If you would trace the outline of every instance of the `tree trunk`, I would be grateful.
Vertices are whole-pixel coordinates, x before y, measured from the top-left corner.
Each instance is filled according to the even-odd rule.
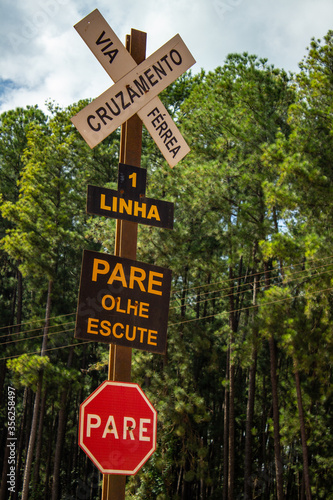
[[[17,487],[14,495],[12,500],[17,500],[18,498],[23,478],[21,472],[23,468],[22,466],[23,458],[23,451],[28,449],[28,442],[25,447],[25,429],[31,427],[31,422],[29,416],[33,400],[32,395],[32,389],[26,387],[24,391],[23,402],[23,414],[22,414],[19,432],[19,438],[17,450],[16,469],[16,479]]]
[[[17,298],[16,319],[16,330],[15,328],[16,333],[20,332],[21,330],[22,316],[22,311],[23,291],[22,276],[21,272],[17,269]]]
[[[283,471],[281,455],[280,442],[279,412],[278,392],[277,375],[276,352],[275,340],[272,333],[269,339],[270,365],[270,371],[272,391],[273,422],[274,426],[274,445],[275,465],[277,496],[277,500],[283,500],[284,496],[283,489]],[[268,268],[268,263],[264,261],[265,275],[265,288],[268,289],[270,285],[270,274]]]
[[[188,270],[188,266],[185,266],[184,275],[184,281],[182,294],[181,299],[181,319],[183,319],[185,318],[186,310],[186,302],[187,290]]]
[[[47,346],[48,334],[50,320],[51,304],[52,291],[53,285],[53,281],[49,279],[48,285],[48,289],[46,306],[45,317],[45,321],[43,335],[43,339],[41,351],[41,356],[45,355],[46,350]]]
[[[253,326],[253,335],[252,360],[249,372],[249,386],[247,407],[246,422],[245,448],[244,469],[244,500],[252,498],[251,491],[252,493],[252,482],[251,478],[252,468],[252,432],[254,412],[255,394],[255,386],[257,362],[257,344],[258,330],[256,325]],[[253,297],[252,302],[253,306],[257,306],[257,294],[259,278],[259,275],[255,273],[253,285]],[[256,310],[254,310],[253,316],[256,317]]]
[[[255,393],[255,381],[256,377],[257,357],[257,351],[254,346],[252,353],[252,361],[251,366],[249,372],[249,386],[247,406],[246,421],[245,449],[244,468],[244,500],[248,500],[252,498],[252,482],[251,478],[252,470],[252,432],[254,411]]]
[[[35,400],[29,442],[24,474],[22,496],[22,500],[28,500],[31,470],[37,430],[40,401],[42,390],[43,374],[43,370],[40,371]],[[41,352],[41,356],[44,356],[47,348],[47,338],[50,320],[51,302],[52,287],[53,283],[50,279],[48,285],[47,301],[46,303],[45,322],[43,332],[43,338]]]
[[[39,477],[40,461],[41,453],[43,438],[43,425],[46,405],[47,393],[46,388],[44,389],[42,398],[40,414],[39,419],[38,431],[36,449],[36,453],[34,465],[33,476],[32,486],[34,492],[39,482]]]
[[[29,494],[29,487],[34,448],[38,422],[38,417],[42,387],[43,375],[43,371],[40,371],[35,398],[33,413],[33,417],[31,426],[29,442],[24,474],[23,487],[22,496],[22,500],[28,500]]]
[[[276,350],[275,341],[272,335],[269,340],[270,361],[271,365],[270,374],[271,374],[272,396],[273,415],[274,431],[274,443],[275,465],[276,476],[277,496],[277,500],[283,500],[284,496],[283,491],[283,472],[281,455],[280,442],[279,414],[278,392],[277,385],[276,358]]]
[[[260,439],[261,437],[260,452],[260,458],[258,470],[262,472],[262,477],[266,478],[268,474],[267,469],[266,453],[267,433],[267,419],[268,415],[267,406],[266,380],[265,372],[264,371],[262,379],[262,391],[261,395],[262,401],[261,426],[261,432]],[[256,498],[257,489],[254,484],[254,497]]]
[[[224,406],[224,427],[223,450],[223,500],[228,500],[228,458],[229,454],[228,450],[229,434],[228,435],[229,429],[229,388],[227,383],[225,387]],[[230,348],[230,347],[230,345],[227,352],[226,369],[226,380],[228,383],[229,375]]]
[[[66,424],[66,407],[68,390],[67,388],[62,391],[61,398],[60,408],[58,418],[58,426],[56,446],[55,453],[53,474],[52,491],[52,500],[59,500],[60,467],[61,459],[61,454],[63,443],[63,437],[65,432]]]
[[[230,384],[229,395],[229,444],[228,473],[228,500],[233,500],[234,484],[234,460],[235,452],[234,448],[235,438],[235,429],[234,424],[235,420],[234,415],[234,386],[235,370],[234,363],[230,360],[229,380]],[[232,358],[232,349],[230,354]]]
[[[230,337],[230,349],[229,372],[229,446],[228,469],[228,500],[233,500],[234,492],[234,470],[235,452],[234,448],[235,436],[235,420],[234,413],[235,369],[233,358],[234,341],[235,325],[234,298],[233,269],[230,266],[229,273],[230,284],[229,299],[229,315]]]
[[[303,474],[305,486],[306,498],[307,500],[311,500],[311,494],[310,479],[308,457],[308,451],[306,435],[306,431],[304,413],[303,408],[301,388],[299,372],[297,368],[297,363],[294,358],[295,376],[297,399],[298,407],[300,424],[301,438],[302,445],[303,463]]]
[[[7,477],[8,471],[8,461],[10,449],[7,445],[8,434],[8,430],[6,434],[6,439],[4,445],[5,445],[3,461],[3,466],[1,482],[0,496],[0,500],[6,500],[8,492],[8,486],[9,486],[7,482],[8,476]]]
[[[51,495],[50,491],[51,487],[50,485],[51,467],[52,452],[54,439],[53,440],[54,433],[53,431],[55,426],[54,423],[53,413],[53,408],[52,406],[51,419],[52,421],[49,427],[49,434],[47,446],[47,457],[45,469],[45,479],[44,496],[44,500],[48,500]],[[71,467],[71,471],[75,470],[75,466]],[[68,481],[68,484],[70,484],[70,481]],[[70,488],[67,489],[70,490]]]
[[[0,403],[1,407],[4,407],[6,403],[5,402],[6,399],[4,387],[5,380],[7,368],[6,365],[6,361],[2,361],[4,362],[0,363]]]
[[[22,315],[22,276],[18,269],[17,272],[17,286],[14,294],[12,306],[12,314],[11,323],[16,323],[15,332],[19,333],[21,329]],[[9,449],[7,446],[7,439],[6,437],[5,446],[5,450],[2,475],[0,495],[0,500],[5,500],[8,485],[7,483],[8,461]],[[4,386],[6,374],[6,361],[2,362],[4,363],[0,363],[0,403],[4,408],[3,399],[5,399]],[[17,474],[16,476],[16,493],[17,491]],[[15,308],[16,310],[16,322],[15,319]],[[8,336],[8,341],[12,338]]]
[[[68,392],[68,386],[66,385],[62,391],[61,396],[61,401],[58,419],[58,426],[56,446],[54,462],[53,478],[52,491],[52,500],[58,500],[59,496],[60,473],[61,455],[63,444],[66,426],[66,408]],[[70,368],[72,362],[74,347],[71,346],[67,363],[67,368]]]

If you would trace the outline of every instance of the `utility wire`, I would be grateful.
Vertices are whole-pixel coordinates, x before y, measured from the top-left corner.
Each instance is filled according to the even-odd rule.
[[[174,310],[186,306],[192,306],[213,300],[220,300],[229,297],[230,293],[209,298],[205,298],[201,299],[202,296],[215,293],[219,293],[230,290],[231,286],[202,293],[199,296],[201,300],[191,301],[191,297],[196,297],[199,295],[190,295],[186,296],[186,302],[185,303],[170,307],[170,310]],[[294,282],[301,279],[306,278],[311,280],[317,277],[330,272],[330,270],[324,271],[308,277],[306,273],[315,271],[324,267],[333,265],[330,263],[315,267],[308,270],[303,270],[290,274],[286,280],[279,283],[278,286],[282,288],[285,285],[289,285]],[[238,284],[234,285],[239,291],[234,291],[232,295],[235,296],[245,293],[250,290],[250,288],[253,284],[251,281],[246,283]],[[27,334],[33,332],[38,331],[44,326],[42,325],[38,328],[18,332],[14,332],[10,334],[7,333],[0,336],[0,339],[6,337],[10,336]],[[66,325],[73,324],[74,320],[66,323],[62,323],[55,325],[48,326],[48,335],[63,332],[50,332],[50,329],[62,327]],[[264,274],[264,272],[256,273],[252,275],[245,275],[232,281],[239,281],[239,279]],[[76,314],[74,313],[70,313],[65,315],[56,316],[49,319],[57,319]],[[43,335],[28,337],[18,340],[21,341],[42,337]],[[303,272],[303,276],[292,279],[290,277],[294,276]],[[16,342],[12,340],[0,344],[3,345]],[[238,288],[248,286],[248,290],[240,290]],[[225,280],[216,283],[225,283],[231,280]],[[31,321],[33,322],[45,321],[45,319]],[[319,260],[325,260],[330,257],[323,259],[313,259],[317,262]],[[9,328],[12,326],[19,326],[17,325],[12,325],[2,328]],[[195,289],[202,288],[200,287],[192,287]],[[203,288],[209,285],[202,285]],[[276,279],[274,276],[270,279]],[[191,290],[191,288],[182,290]],[[26,322],[22,324],[27,324],[30,322]],[[177,292],[181,293],[182,291]]]
[[[180,322],[173,323],[169,323],[168,327],[169,326],[174,326],[204,319],[215,317],[221,314],[228,314],[236,312],[244,311],[249,309],[253,309],[289,300],[294,300],[296,297],[286,297],[288,298],[279,299],[274,301],[266,302],[262,304],[253,305],[233,310],[221,311],[215,314],[210,315],[198,318],[193,318],[188,320],[184,320]],[[318,290],[304,296],[305,298],[310,297],[318,293],[329,291],[333,290],[333,286],[332,288],[322,289],[324,290]]]
[[[84,342],[76,343],[67,345],[50,348],[46,349],[45,352],[52,351],[60,349],[87,344],[93,342],[91,341],[86,341]],[[7,360],[19,357],[23,354],[31,355],[36,354],[40,354],[40,349],[37,351],[29,352],[6,357],[0,358],[0,361]]]
[[[203,293],[199,291],[200,296],[208,295],[209,294],[227,290],[234,288],[247,287],[251,288],[253,285],[253,281],[244,282],[240,284],[235,282],[246,279],[253,276],[258,276],[264,273],[256,273],[258,274],[253,274],[241,276],[233,280],[234,284],[227,287],[204,292]],[[326,264],[312,268],[308,270],[304,269],[288,275],[284,280],[279,283],[281,285],[288,285],[296,280],[290,278],[301,273],[305,275],[295,279],[310,278],[315,277],[321,274],[325,274],[327,272],[314,275],[316,276],[311,276],[307,273],[329,266],[333,266],[333,261],[332,263]],[[271,276],[268,281],[276,280],[276,276]],[[223,284],[230,280],[220,281],[219,283]],[[187,295],[187,299],[195,296],[194,294],[192,295]],[[181,290],[177,293],[181,293],[185,290]],[[202,287],[209,286],[207,285],[202,285]],[[200,286],[195,288],[201,288]]]
[[[209,298],[203,298],[202,300],[190,301],[192,296],[188,296],[184,299],[191,302],[187,302],[170,307],[170,310],[178,309],[185,306],[194,306],[194,305],[214,300],[218,300],[232,296],[236,297],[237,296],[245,293],[251,290],[250,286],[248,289],[244,290],[235,291],[231,293],[227,293],[223,295],[220,295]],[[297,280],[303,279],[303,276],[296,278],[287,282],[282,282],[276,285],[280,288],[282,288],[286,285],[289,285],[296,282],[297,284]],[[218,289],[211,292],[207,292],[199,295],[200,298],[211,293],[216,293],[221,292],[228,291],[232,288],[230,287],[225,288],[218,290]],[[323,271],[322,273],[318,273],[313,276],[304,276],[307,278],[313,279],[322,276],[323,274],[327,274],[333,271],[333,269],[331,270]],[[252,287],[252,283],[247,283],[240,286],[251,285]],[[237,286],[234,288],[238,288]]]
[[[180,290],[172,290],[171,295],[179,294],[188,291],[215,285],[228,283],[230,281],[237,282],[237,281],[256,276],[262,276],[266,273],[263,270],[262,272],[239,276],[232,279],[225,279],[215,282],[182,289]],[[0,327],[0,331],[6,329],[16,328],[20,326],[27,325],[32,323],[45,322],[45,318],[41,318],[24,322],[17,324],[8,325]],[[333,258],[333,255],[331,256],[315,259],[306,260],[305,263],[307,264],[314,262],[322,261]],[[76,312],[66,314],[52,317],[51,316],[50,321],[55,320],[69,316],[75,316]],[[10,333],[10,335],[17,335],[34,331],[36,331],[43,327],[42,325],[41,327],[30,330],[23,331]],[[291,275],[303,272],[307,272],[315,270],[320,268],[325,265],[319,266],[305,270],[298,271],[292,274]],[[284,270],[301,265],[304,265],[304,262],[303,262],[285,266],[284,265]],[[236,286],[245,286],[250,285],[253,283],[249,282]],[[280,270],[280,266],[277,266],[270,271]],[[204,293],[206,294],[213,293],[220,290],[210,291]],[[0,338],[3,337],[8,336],[8,333],[0,336]],[[53,325],[49,328],[51,328],[62,325]],[[270,279],[277,279],[273,275]],[[326,266],[333,265],[333,261],[332,264],[326,264]],[[179,300],[179,298],[175,299],[170,300]],[[227,287],[227,289],[231,287]]]
[[[209,298],[202,298],[206,295],[228,291],[232,288],[230,287],[224,288],[202,293],[199,296],[200,300],[191,301],[191,297],[197,297],[197,295],[187,296],[185,303],[169,307],[169,310],[174,310],[186,306],[193,306],[214,300],[220,300],[227,297],[240,295],[249,291],[253,283],[244,283],[236,286],[236,288],[248,286],[248,290],[239,290],[232,293],[233,294],[228,293],[223,295],[219,295]],[[308,272],[303,270],[290,275],[286,281],[278,284],[281,289],[284,285],[288,285],[304,278],[313,279],[323,275],[324,274],[328,274],[331,270],[324,271],[311,276],[304,275],[290,280],[289,278],[298,274]],[[41,330],[42,326],[34,329],[17,332],[9,334],[7,333],[0,336],[0,339],[10,336],[22,335]],[[56,328],[63,327],[67,325],[74,324],[74,320],[69,322],[49,326],[47,336],[56,333],[63,333],[61,332],[52,332],[49,330]],[[22,341],[42,337],[43,333],[40,336],[26,337],[17,341]],[[12,340],[0,343],[0,346],[3,345],[16,342],[15,340]],[[328,266],[333,265],[333,264],[327,264],[313,268],[316,270]],[[55,318],[62,317],[60,316]]]
[[[17,327],[36,322],[45,322],[45,318],[40,318],[42,319],[36,319],[24,322],[24,323],[9,325],[0,327],[0,330],[12,328],[17,328]],[[67,314],[56,316],[49,318],[51,320],[57,319],[63,317],[74,315],[76,313],[69,313]]]
[[[0,336],[0,339],[5,337],[12,336],[20,335],[30,333],[37,331],[39,331],[45,327],[42,325],[39,327],[34,329],[21,331],[19,332],[7,333]],[[47,327],[48,331],[52,328],[65,327],[63,326],[68,325],[74,323],[74,319],[73,321],[56,325],[52,325]]]
[[[225,314],[229,314],[234,312],[238,312],[258,308],[269,305],[295,299],[295,297],[289,297],[267,302],[261,304],[253,305],[232,310],[225,311],[221,311],[217,313],[211,315],[205,316],[198,318],[193,318],[174,323],[169,323],[168,327],[169,326],[177,326],[179,325],[210,318]],[[51,351],[65,348],[89,343],[94,341],[87,341],[85,342],[77,343],[63,346],[46,349],[46,351]],[[333,287],[324,289],[320,290],[317,290],[304,296],[306,298],[311,297],[319,293],[325,292],[333,290]],[[2,361],[14,358],[21,356],[21,354],[17,354],[12,356],[0,358],[0,361]],[[27,354],[36,354],[40,353],[40,350],[26,353]],[[23,340],[29,340],[28,338]],[[56,333],[61,333],[59,332],[53,332]]]
[[[217,282],[209,283],[203,285],[199,285],[194,287],[184,288],[180,290],[176,290],[172,291],[171,295],[182,293],[193,290],[198,290],[196,289],[220,284],[224,284],[230,282],[236,283],[238,281],[247,278],[258,276],[264,276],[266,272],[262,270],[261,272],[249,274],[248,276],[247,274],[240,276],[236,276],[233,278],[229,278],[218,281]],[[311,263],[312,262],[316,262],[325,260],[333,258],[333,256],[323,258],[310,260],[303,262],[294,264],[287,266],[283,266],[284,271],[285,270],[298,266]],[[308,269],[302,269],[301,271],[297,271],[296,273],[313,271],[323,266],[318,266]],[[280,266],[276,266],[276,267],[270,270],[270,272],[281,271]],[[269,279],[276,279],[276,276],[273,276]],[[325,265],[333,265],[332,263]]]
[[[0,346],[9,344],[14,343],[16,343],[24,341],[29,341],[33,339],[41,338],[45,335],[44,334],[39,335],[30,337],[26,337],[21,339],[12,340],[1,343],[0,342]],[[48,332],[47,335],[46,333],[47,337],[57,334],[61,334],[66,333],[73,331],[73,328],[69,328],[71,329],[53,332]]]

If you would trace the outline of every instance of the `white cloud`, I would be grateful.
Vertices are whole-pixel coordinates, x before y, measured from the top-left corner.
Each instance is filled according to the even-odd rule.
[[[108,88],[112,82],[76,32],[73,26],[97,7],[122,41],[132,28],[147,31],[147,56],[176,34],[179,33],[197,61],[192,71],[211,70],[223,64],[228,52],[245,52],[268,58],[268,62],[284,69],[296,71],[298,64],[306,54],[306,48],[312,36],[323,37],[331,27],[330,23],[333,18],[333,3],[329,0],[281,0],[274,2],[263,0],[147,0],[97,0],[93,3],[87,0],[2,0],[0,23],[0,79],[6,83],[0,86],[0,112],[29,104],[42,105],[48,98],[64,106],[86,97],[95,97]]]

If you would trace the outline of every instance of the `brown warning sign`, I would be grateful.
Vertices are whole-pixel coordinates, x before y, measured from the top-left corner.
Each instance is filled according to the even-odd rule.
[[[106,188],[89,185],[87,196],[87,213],[104,216],[112,218],[121,219],[152,226],[169,229],[173,229],[173,221],[174,207],[173,203],[144,197],[136,198],[131,198],[125,195],[120,194],[120,192]]]
[[[164,353],[166,349],[167,328],[171,281],[171,270],[120,257],[93,251],[84,250],[76,321],[75,338],[116,344],[158,353]]]

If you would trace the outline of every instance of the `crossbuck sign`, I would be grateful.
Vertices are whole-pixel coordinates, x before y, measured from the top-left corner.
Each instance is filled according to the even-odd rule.
[[[154,53],[138,65],[102,16],[97,9],[76,25],[75,28],[112,79],[116,83],[98,97],[71,119],[75,126],[89,146],[93,148],[102,141],[133,115],[137,113],[171,167],[175,166],[189,151],[189,147],[157,95],[194,64],[195,60],[179,35],[175,36]]]

